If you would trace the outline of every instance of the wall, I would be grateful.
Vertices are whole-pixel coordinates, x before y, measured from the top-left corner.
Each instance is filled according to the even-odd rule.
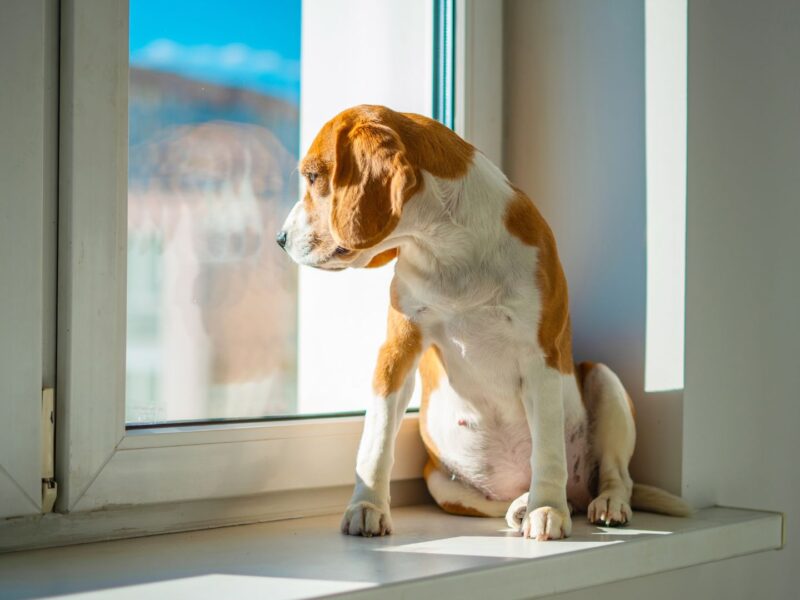
[[[532,198],[553,228],[569,284],[576,360],[604,361],[619,374],[636,404],[639,442],[631,469],[635,479],[680,491],[681,392],[645,393],[646,253],[646,178],[644,6],[642,0],[620,0],[613,2],[542,0],[511,0],[505,4],[505,169],[510,179]]]
[[[618,583],[559,596],[570,600],[606,598],[791,598],[800,584],[798,538],[800,483],[800,437],[795,430],[800,422],[800,373],[796,351],[800,325],[796,312],[800,291],[800,235],[800,81],[797,76],[800,54],[800,4],[791,0],[701,0],[689,2],[686,356],[681,479],[684,493],[698,504],[714,503],[787,512],[786,547],[782,550]],[[562,248],[592,232],[580,211],[567,212],[558,203],[575,201],[572,194],[581,193],[602,199],[610,177],[631,176],[630,188],[620,182],[618,191],[638,199],[641,163],[630,148],[635,145],[641,108],[624,104],[620,94],[638,98],[641,82],[637,76],[638,28],[643,27],[642,1],[593,2],[528,1],[506,2],[507,166],[510,175],[539,201],[557,231]],[[637,232],[627,227],[604,240],[592,234],[583,249],[638,268],[636,260],[619,254],[620,243],[637,252],[636,243],[617,240]],[[567,249],[564,260],[573,289],[590,291],[600,275],[576,269],[576,260]],[[640,291],[639,269],[623,278],[612,264],[601,274]],[[584,350],[588,313],[576,315],[578,351]],[[578,128],[584,115],[600,116],[607,123]],[[624,300],[638,321],[640,297]],[[589,89],[590,81],[610,84],[600,92]],[[573,310],[585,310],[581,300],[573,301]],[[593,337],[601,326],[588,323]],[[589,161],[601,167],[596,174]]]
[[[796,310],[800,301],[800,90],[800,4],[794,0],[740,1],[708,0],[689,4],[689,57],[686,369],[684,493],[698,501],[786,512],[786,547],[778,556],[760,557],[745,569],[750,575],[736,593],[745,596],[791,598],[800,584],[800,525],[800,468],[795,461],[800,454],[800,398],[800,363],[797,353],[800,325]]]

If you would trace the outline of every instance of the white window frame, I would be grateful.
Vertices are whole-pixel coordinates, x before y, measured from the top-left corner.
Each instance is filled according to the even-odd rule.
[[[55,376],[55,327],[57,146],[58,16],[55,2],[39,1],[4,3],[0,23],[0,79],[2,86],[0,97],[0,255],[0,518],[38,513],[48,509],[43,503],[42,478],[51,475],[44,473],[41,451],[52,448],[49,427],[43,419],[43,388],[53,388]]]
[[[345,503],[354,480],[354,459],[363,423],[360,417],[125,430],[125,324],[127,167],[128,0],[65,0],[61,8],[61,66],[58,356],[59,360],[57,474],[61,487],[56,508],[62,512],[86,511],[117,506],[225,498],[336,488],[336,494],[324,496],[328,505]],[[500,87],[490,90],[480,84],[464,88],[463,81],[483,80],[483,75],[471,69],[471,54],[461,63],[462,83],[455,88],[464,116],[477,109],[494,115],[498,131],[480,130],[466,117],[460,132],[482,147],[480,136],[489,131],[495,148],[499,148],[501,98]],[[472,30],[481,43],[491,42],[493,60],[502,59],[502,4],[460,0],[462,15],[457,41],[463,48]],[[419,480],[425,459],[416,415],[408,415],[401,425],[392,482]],[[500,66],[484,59],[479,66],[499,78]],[[286,505],[277,502],[273,517],[287,510]]]

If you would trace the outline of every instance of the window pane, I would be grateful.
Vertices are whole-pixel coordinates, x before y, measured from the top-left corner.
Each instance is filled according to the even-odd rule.
[[[217,2],[130,0],[129,166],[127,399],[126,414],[128,423],[288,414],[296,410],[297,368],[297,270],[273,242],[274,233],[297,196],[296,164],[299,150],[301,0],[232,0],[223,4]]]
[[[127,423],[144,423],[362,411],[371,397],[372,368],[384,333],[392,268],[333,274],[299,270],[274,242],[274,236],[300,193],[295,164],[322,124],[343,109],[361,103],[383,104],[398,110],[431,115],[433,102],[433,0],[306,0],[207,2],[130,0],[130,109],[127,391]]]
[[[345,108],[362,103],[386,105],[396,110],[431,116],[433,104],[433,0],[304,0],[303,5],[301,147],[307,148],[320,128],[329,118]],[[379,269],[351,270],[333,273],[307,268],[300,268],[298,413],[312,413],[365,409],[372,395],[372,372],[380,345],[385,336],[390,283],[394,268],[394,262]],[[331,48],[336,48],[336,56],[357,57],[356,62],[330,60]]]

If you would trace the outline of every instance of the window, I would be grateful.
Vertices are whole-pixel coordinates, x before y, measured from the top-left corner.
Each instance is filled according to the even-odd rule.
[[[0,176],[2,187],[0,194],[0,518],[40,513],[43,509],[42,493],[43,463],[39,455],[46,439],[42,417],[42,388],[51,388],[55,382],[55,318],[57,211],[57,145],[58,102],[56,93],[58,77],[58,33],[57,8],[54,3],[5,2],[0,20],[0,42],[3,58],[0,62],[0,80],[4,82],[0,99]]]
[[[296,269],[283,257],[261,261],[260,251],[273,251],[272,232],[298,193],[294,163],[322,123],[344,107],[365,101],[440,116],[500,163],[502,80],[501,10],[494,3],[456,2],[465,18],[453,19],[453,3],[444,1],[308,0],[289,2],[192,6],[192,38],[181,37],[178,2],[166,7],[139,0],[88,0],[62,3],[60,52],[51,48],[61,64],[59,191],[58,447],[59,509],[69,511],[130,504],[275,494],[325,488],[330,505],[349,495],[354,454],[361,427],[358,418],[292,420],[299,416],[343,414],[363,408],[377,345],[382,341],[390,270],[333,274]],[[412,415],[402,428],[395,480],[418,479],[423,459]],[[262,44],[260,28],[277,11],[294,16],[277,28],[289,46]],[[227,321],[270,304],[261,326],[243,331]],[[270,272],[286,277],[272,305],[257,276]],[[342,366],[329,351],[328,339],[347,339],[350,359]],[[22,488],[34,501],[41,481],[34,465]],[[21,316],[31,323],[48,310],[45,289],[42,303]],[[525,113],[533,97],[539,101],[554,87],[523,94]],[[274,167],[262,177],[253,171],[252,156]],[[275,100],[263,115],[251,107],[268,96]],[[34,431],[37,411],[27,411],[24,431]],[[267,346],[273,358],[247,362]],[[217,294],[238,287],[236,300]],[[530,152],[515,152],[514,160],[528,160]],[[287,506],[276,499],[271,509],[278,513]],[[642,357],[636,344],[618,343]],[[352,287],[362,292],[354,302]]]
[[[274,243],[274,235],[301,192],[295,165],[322,124],[340,110],[357,103],[384,103],[401,110],[431,115],[434,109],[452,122],[452,59],[437,60],[439,95],[434,105],[434,17],[442,53],[452,48],[448,3],[420,0],[413,2],[258,2],[239,0],[225,5],[177,1],[165,8],[151,0],[130,0],[129,140],[127,290],[126,420],[129,425],[361,411],[370,395],[370,371],[383,335],[390,268],[383,272],[328,274],[297,268]],[[346,57],[360,55],[367,46],[372,56],[359,58],[357,71]]]
[[[119,505],[269,496],[247,506],[271,517],[345,503],[353,482],[353,462],[361,430],[360,412],[368,398],[373,362],[384,331],[390,269],[335,274],[300,271],[277,251],[273,236],[299,191],[294,164],[321,125],[340,110],[358,103],[385,104],[402,111],[433,114],[434,8],[447,14],[448,43],[436,46],[453,54],[453,3],[429,0],[373,2],[366,0],[239,3],[250,19],[244,24],[230,4],[207,3],[193,10],[189,34],[176,17],[181,3],[157,8],[147,0],[93,0],[63,6],[61,69],[60,260],[58,435],[59,511],[79,511]],[[412,414],[401,425],[393,481],[418,481],[425,458]],[[294,16],[276,25],[288,47],[265,42],[251,22],[263,23],[279,8]],[[492,56],[499,58],[500,10],[471,7],[464,15],[480,31],[475,11],[494,12]],[[466,91],[460,101],[465,113],[497,100]],[[348,347],[337,356],[328,341],[347,330]],[[294,418],[335,414],[338,419]],[[298,496],[313,487],[315,495]]]
[[[434,2],[428,0],[379,2],[357,0],[342,3],[321,1],[313,3],[313,14],[307,14],[303,24],[301,124],[301,147],[307,148],[321,126],[333,115],[350,106],[358,104],[385,104],[401,111],[433,115]],[[373,365],[384,336],[392,267],[331,273],[307,269],[299,269],[298,342],[298,412],[304,414],[363,410],[365,401],[372,396],[371,381]],[[359,56],[357,69],[341,57]],[[331,48],[336,48],[336,58],[331,60]],[[340,340],[334,349],[330,340]]]
[[[181,0],[165,5],[149,0],[130,0],[130,16],[127,334],[126,379],[126,421],[133,424],[293,414],[297,407],[297,271],[272,240],[299,193],[296,166],[299,156],[301,0],[262,2],[235,0],[224,5]]]

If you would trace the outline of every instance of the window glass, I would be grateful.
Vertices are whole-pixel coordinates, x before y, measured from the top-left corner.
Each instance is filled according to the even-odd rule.
[[[126,418],[129,423],[260,416],[295,412],[297,393],[297,270],[273,243],[274,233],[297,196],[296,164],[299,153],[299,130],[301,0],[233,0],[225,2],[130,0],[129,156]]]
[[[130,0],[130,28],[127,379],[126,419],[129,425],[171,422],[338,413],[364,410],[370,398],[373,363],[384,333],[392,268],[332,274],[297,268],[274,242],[275,234],[301,192],[295,165],[323,123],[346,107],[361,103],[383,104],[398,110],[431,115],[433,103],[434,0],[233,0],[225,2]]]
[[[320,128],[329,118],[345,108],[362,103],[386,105],[396,110],[432,116],[434,93],[434,8],[431,0],[305,0],[303,4],[301,147],[307,148]],[[372,396],[372,373],[378,350],[385,337],[390,282],[394,267],[394,262],[379,269],[351,270],[335,273],[306,268],[299,270],[298,341],[298,412],[302,414],[364,410]]]

